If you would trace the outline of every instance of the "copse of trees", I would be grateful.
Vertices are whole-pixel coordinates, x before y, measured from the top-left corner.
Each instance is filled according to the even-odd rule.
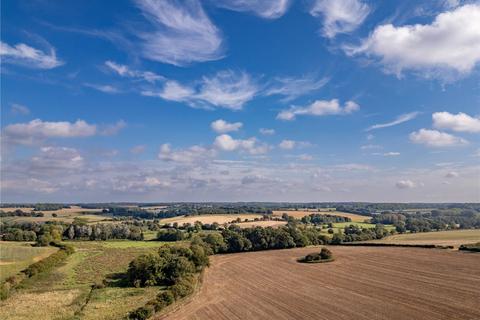
[[[321,225],[331,223],[337,223],[352,222],[351,218],[326,214],[310,214],[310,215],[302,217],[301,222],[307,224]]]
[[[190,294],[194,291],[196,280],[195,273],[201,272],[205,267],[209,265],[208,252],[209,249],[204,245],[200,245],[196,243],[192,242],[189,248],[176,246],[166,246],[159,249],[157,253],[143,255],[138,257],[131,262],[127,271],[127,278],[130,284],[137,287],[160,285],[166,285],[167,289],[158,294],[155,300],[150,301],[144,306],[137,309],[129,314],[128,319],[146,319],[174,302]]]
[[[188,235],[187,233],[177,229],[163,229],[165,230],[160,230],[157,234],[157,240],[160,241],[180,241],[185,239],[189,236]]]
[[[84,240],[103,240],[118,239],[139,240],[143,240],[144,236],[141,228],[137,226],[126,224],[98,224],[94,225],[76,224],[72,224],[67,227],[63,233],[63,238],[71,240],[75,240],[79,239]]]
[[[310,263],[314,263],[325,262],[333,261],[333,256],[332,252],[328,249],[323,247],[319,253],[313,253],[309,254],[302,258],[298,259],[298,262]]]

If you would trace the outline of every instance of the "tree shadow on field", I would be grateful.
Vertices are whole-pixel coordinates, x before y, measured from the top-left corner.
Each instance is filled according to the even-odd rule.
[[[104,283],[106,287],[122,287],[122,288],[126,287],[130,287],[129,282],[128,284],[127,274],[125,273],[120,272],[116,273],[111,273],[106,275],[105,278]]]

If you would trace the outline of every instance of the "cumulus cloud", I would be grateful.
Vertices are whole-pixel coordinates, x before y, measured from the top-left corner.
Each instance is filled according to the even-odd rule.
[[[127,124],[124,120],[120,120],[113,124],[111,124],[105,125],[102,129],[100,133],[103,135],[114,135],[116,134],[127,126]]]
[[[40,69],[51,69],[55,68],[64,64],[64,62],[58,59],[54,48],[50,48],[49,52],[43,51],[39,49],[34,48],[23,43],[17,44],[13,47],[6,43],[0,40],[0,54],[3,63],[7,63],[16,64],[31,68]]]
[[[290,77],[276,78],[269,88],[266,89],[265,94],[266,96],[277,95],[283,96],[282,101],[288,102],[293,100],[301,96],[308,94],[317,90],[321,88],[328,83],[329,79],[325,78],[316,79],[316,77],[308,76],[298,78]]]
[[[275,134],[275,130],[274,129],[266,128],[260,128],[259,131],[262,135],[273,135]]]
[[[197,87],[183,85],[173,80],[167,81],[162,89],[158,91],[147,90],[142,92],[143,95],[160,97],[166,100],[181,102],[185,102],[194,107],[221,107],[233,110],[238,110],[242,109],[243,105],[252,99],[258,93],[258,87],[253,81],[248,73],[242,72],[238,73],[230,70],[224,70],[210,77],[204,76]]]
[[[263,18],[268,19],[275,19],[279,18],[285,14],[289,7],[291,0],[227,0],[225,1],[221,1],[215,2],[216,6],[234,11],[243,12],[251,12],[256,15]]]
[[[142,49],[141,53],[148,59],[178,66],[183,66],[195,62],[200,62],[217,60],[223,57],[222,38],[221,32],[211,21],[203,9],[201,3],[197,0],[192,0],[182,3],[175,1],[167,0],[163,1],[145,0],[135,0],[137,5],[150,24],[149,31],[138,31],[138,35],[142,40]]]
[[[76,169],[81,168],[84,164],[84,159],[79,152],[79,151],[73,148],[52,146],[49,146],[40,148],[40,153],[32,158],[30,162],[30,169],[37,172],[42,171],[43,173],[47,173],[55,170]]]
[[[472,117],[464,113],[460,112],[457,114],[452,114],[448,112],[437,112],[432,114],[433,126],[439,129],[445,129],[454,131],[459,132],[466,132],[475,133],[480,132],[480,119]]]
[[[419,112],[410,112],[412,113],[403,114],[399,116],[394,120],[393,121],[381,124],[376,124],[369,127],[365,130],[368,131],[389,127],[397,125],[411,120],[415,118],[419,115]]]
[[[12,114],[17,115],[26,115],[30,114],[30,112],[29,108],[25,106],[20,104],[12,103],[11,105],[11,109],[10,109]]]
[[[277,116],[277,119],[290,121],[295,119],[299,115],[321,116],[328,115],[343,115],[350,114],[355,111],[359,110],[359,105],[352,101],[347,101],[344,106],[340,106],[338,99],[333,99],[329,101],[327,100],[317,100],[311,104],[305,107],[292,106],[292,107],[286,110],[282,110]]]
[[[315,0],[310,10],[310,14],[315,17],[323,17],[323,23],[322,34],[326,37],[333,38],[340,33],[350,33],[359,27],[363,22],[370,12],[369,6],[361,1],[357,0],[337,0],[333,1],[329,0]]]
[[[134,78],[138,79],[142,79],[148,82],[153,83],[159,80],[164,80],[165,78],[153,72],[147,71],[132,70],[132,69],[125,65],[115,63],[115,62],[109,60],[104,63],[111,70],[122,77]]]
[[[408,136],[413,143],[426,145],[430,147],[445,147],[460,146],[468,144],[468,141],[464,139],[447,133],[434,130],[425,129],[421,129],[417,132],[413,132]]]
[[[212,158],[215,154],[215,150],[196,145],[185,149],[179,149],[173,150],[170,144],[162,144],[158,156],[160,160],[173,162],[184,163],[195,163],[207,160]]]
[[[463,75],[470,73],[480,60],[480,4],[468,4],[438,15],[431,24],[422,24],[399,26],[389,24],[378,26],[360,46],[345,46],[346,53],[351,55],[364,54],[368,56],[378,57],[388,73],[396,73],[399,77],[403,70],[419,71],[423,76],[432,77],[451,78],[451,73]]]
[[[240,122],[230,123],[222,119],[218,119],[218,120],[212,122],[211,125],[212,130],[213,130],[218,133],[225,133],[233,131],[237,131],[244,125]]]
[[[259,144],[256,138],[253,137],[248,139],[235,139],[227,134],[223,134],[215,138],[214,145],[215,147],[223,151],[237,151],[235,150],[243,151],[254,155],[267,153],[269,150],[269,146],[264,144]]]
[[[409,180],[401,180],[397,182],[396,182],[395,186],[400,189],[410,189],[416,187],[416,185],[413,181]]]
[[[303,147],[307,147],[311,145],[309,142],[302,141],[298,141],[286,139],[285,139],[281,141],[278,146],[282,149],[286,150],[290,150],[299,147],[299,148]]]
[[[5,127],[3,136],[10,142],[22,144],[32,144],[36,141],[48,138],[61,138],[86,137],[95,135],[97,131],[97,125],[89,124],[83,120],[78,120],[73,123],[67,121],[53,122],[47,122],[39,119],[35,119],[27,123],[12,124]]]

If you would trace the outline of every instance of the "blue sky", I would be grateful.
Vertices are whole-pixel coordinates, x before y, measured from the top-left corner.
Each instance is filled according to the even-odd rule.
[[[139,1],[34,1],[2,1],[1,56],[2,202],[65,201],[392,201],[480,201],[480,81],[480,5],[479,1],[377,1],[355,0],[267,1]]]

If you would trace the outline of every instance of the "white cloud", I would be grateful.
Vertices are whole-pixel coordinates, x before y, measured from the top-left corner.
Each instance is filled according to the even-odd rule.
[[[403,70],[422,71],[422,76],[431,77],[450,78],[454,74],[469,74],[480,60],[480,4],[470,4],[439,14],[431,24],[424,24],[408,25],[396,27],[391,24],[382,25],[375,28],[371,35],[358,47],[345,47],[346,52],[351,55],[364,54],[380,58],[387,72],[394,73],[400,76]]]
[[[127,125],[125,121],[121,120],[120,120],[113,124],[105,125],[101,132],[102,135],[113,135],[117,134],[120,130],[124,129]]]
[[[214,146],[221,150],[226,151],[234,151],[238,150],[247,152],[247,153],[255,155],[256,154],[262,154],[267,153],[270,149],[268,145],[262,144],[258,144],[257,139],[253,137],[248,139],[233,139],[230,135],[226,134],[221,135],[216,137],[214,142]]]
[[[113,94],[119,93],[120,91],[119,89],[111,85],[103,85],[97,84],[85,83],[84,86],[100,91],[104,93]]]
[[[45,52],[41,50],[34,48],[22,43],[17,44],[13,47],[4,42],[0,41],[0,54],[3,63],[9,63],[16,64],[32,68],[41,69],[52,69],[56,67],[60,66],[64,64],[64,62],[58,59],[54,48],[50,48],[49,52]]]
[[[296,148],[297,147],[299,148],[311,146],[312,145],[308,142],[302,141],[298,141],[286,139],[283,139],[279,144],[280,149],[289,150]]]
[[[106,66],[113,71],[122,77],[137,78],[142,79],[148,82],[153,83],[159,80],[164,80],[165,78],[153,72],[147,71],[132,70],[128,66],[119,64],[109,60],[105,62]]]
[[[23,144],[31,144],[38,140],[49,138],[62,138],[85,137],[96,135],[97,129],[96,125],[92,125],[82,120],[77,120],[76,122],[72,123],[66,121],[56,122],[45,122],[39,119],[35,119],[27,123],[21,123],[8,125],[4,129],[4,137],[11,142]]]
[[[282,140],[279,145],[279,146],[281,149],[290,150],[294,148],[296,144],[296,142],[292,140]]]
[[[367,131],[384,128],[394,126],[411,120],[415,118],[419,115],[419,112],[410,112],[412,113],[403,114],[399,116],[393,121],[386,123],[373,125],[366,129],[366,131]]]
[[[11,113],[15,115],[26,115],[30,114],[30,112],[29,108],[25,106],[20,104],[12,103],[11,106]]]
[[[214,121],[211,123],[211,127],[215,132],[220,133],[225,133],[233,131],[237,131],[244,125],[240,122],[230,123],[222,119],[217,119],[219,120]]]
[[[150,23],[149,31],[138,32],[138,36],[143,40],[142,47],[142,54],[148,59],[178,66],[183,66],[193,62],[200,62],[217,60],[223,57],[222,42],[222,36],[220,31],[211,21],[203,9],[201,3],[197,0],[193,0],[180,4],[179,2],[166,0],[162,1],[146,0],[137,0],[136,3],[142,13]]]
[[[166,82],[163,88],[159,91],[143,91],[142,94],[148,96],[156,96],[168,100],[180,102],[186,102],[195,107],[210,106],[221,107],[233,110],[241,110],[244,104],[253,99],[258,91],[257,85],[252,80],[249,74],[244,72],[236,73],[230,70],[226,70],[219,72],[211,77],[203,77],[198,87],[193,87],[185,86],[173,80]]]
[[[432,114],[433,126],[439,129],[446,129],[458,132],[468,132],[475,133],[480,132],[480,119],[472,117],[466,114],[461,112],[457,114],[452,114],[448,112],[437,112]]]
[[[452,171],[448,172],[445,176],[447,178],[455,178],[459,176],[459,174],[458,173],[454,171]]]
[[[400,189],[410,189],[416,187],[416,185],[413,181],[409,180],[401,180],[395,183],[396,187]]]
[[[409,136],[410,140],[414,143],[419,144],[424,144],[430,147],[441,147],[460,146],[468,144],[468,141],[462,138],[446,133],[435,130],[424,129],[420,129],[420,130],[416,132],[412,132]]]
[[[259,131],[262,135],[273,135],[275,134],[275,130],[274,129],[264,128],[260,128]]]
[[[82,167],[84,164],[84,159],[81,155],[76,149],[72,148],[64,147],[48,146],[40,148],[40,154],[36,156],[32,157],[30,163],[31,169],[45,173],[49,172],[53,170],[76,169]]]
[[[398,152],[387,152],[383,153],[372,153],[372,155],[382,156],[387,157],[399,156],[401,154]]]
[[[282,110],[277,116],[277,119],[284,120],[294,120],[297,115],[309,115],[313,116],[336,115],[342,115],[349,114],[360,109],[359,105],[352,101],[347,101],[343,107],[339,103],[338,99],[333,99],[329,101],[325,100],[318,100],[309,105],[310,106],[302,107],[294,106],[286,110]]]
[[[265,91],[265,95],[269,96],[272,95],[279,95],[284,97],[282,100],[286,102],[291,101],[301,96],[308,94],[317,90],[323,87],[330,80],[327,78],[315,79],[314,77],[308,76],[307,77],[295,78],[292,77],[276,78],[274,83]]]
[[[315,17],[323,16],[323,24],[322,33],[325,37],[334,38],[339,33],[350,33],[359,27],[363,22],[370,12],[369,6],[361,1],[357,0],[316,0],[310,10],[310,14]]]
[[[246,12],[251,12],[260,17],[267,19],[275,19],[279,18],[285,14],[289,7],[291,0],[227,0],[225,1],[219,1],[215,3],[217,6],[228,9],[233,11]]]
[[[158,158],[164,161],[168,161],[182,163],[194,163],[204,161],[212,158],[215,154],[214,150],[199,146],[193,146],[186,149],[182,149],[172,150],[171,145],[169,144],[163,144],[160,149],[158,156]]]

